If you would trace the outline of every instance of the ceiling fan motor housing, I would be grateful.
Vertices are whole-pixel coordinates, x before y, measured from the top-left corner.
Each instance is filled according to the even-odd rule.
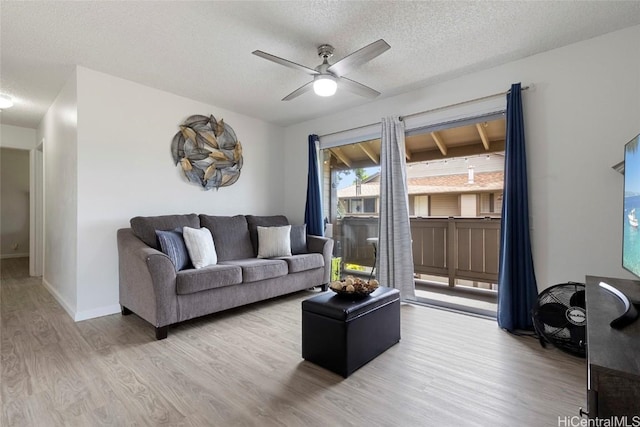
[[[334,51],[334,47],[328,44],[323,44],[318,47],[318,56],[319,56],[325,60],[325,61],[332,56],[333,56]]]

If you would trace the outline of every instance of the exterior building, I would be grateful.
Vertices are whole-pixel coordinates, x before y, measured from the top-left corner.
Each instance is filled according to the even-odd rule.
[[[415,164],[407,166],[407,186],[409,197],[409,207],[410,215],[416,217],[460,216],[469,217],[499,217],[501,213],[503,182],[503,155],[494,155],[487,160],[486,156],[479,156],[471,158]],[[351,216],[376,216],[379,211],[380,177],[378,172],[360,182],[338,190],[338,217]]]

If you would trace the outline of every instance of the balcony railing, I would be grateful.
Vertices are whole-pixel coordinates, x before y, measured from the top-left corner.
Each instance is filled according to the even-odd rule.
[[[450,218],[414,218],[410,220],[414,266],[414,273],[446,277],[450,286],[455,286],[458,279],[496,284],[498,278],[500,218]],[[334,238],[343,263],[372,267],[374,260],[373,245],[366,239],[378,236],[378,219],[374,217],[346,217],[334,224]]]

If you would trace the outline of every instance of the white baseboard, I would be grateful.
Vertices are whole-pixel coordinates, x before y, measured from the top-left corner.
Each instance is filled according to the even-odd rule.
[[[9,254],[0,254],[0,259],[4,259],[19,258],[29,257],[29,253],[11,253]]]
[[[121,309],[120,304],[111,305],[88,310],[81,311],[79,312],[71,308],[71,305],[66,302],[55,288],[47,281],[43,277],[42,282],[45,287],[75,322],[81,321],[113,314],[120,313]]]
[[[45,287],[54,298],[63,308],[69,315],[73,319],[75,319],[75,309],[72,308],[70,304],[68,304],[55,288],[43,277],[42,282]]]

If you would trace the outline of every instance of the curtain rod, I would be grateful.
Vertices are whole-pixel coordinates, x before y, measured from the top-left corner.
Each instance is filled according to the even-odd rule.
[[[399,117],[402,122],[404,119],[421,115],[449,108],[463,105],[497,97],[499,96],[503,96],[510,93],[510,88],[509,90],[473,99],[447,105],[402,116]],[[346,130],[338,131],[322,135],[319,137],[325,137],[338,134],[349,131],[356,130],[379,124],[380,122],[372,123],[352,128]],[[521,88],[521,92],[522,91],[528,90],[531,86],[525,86]]]

